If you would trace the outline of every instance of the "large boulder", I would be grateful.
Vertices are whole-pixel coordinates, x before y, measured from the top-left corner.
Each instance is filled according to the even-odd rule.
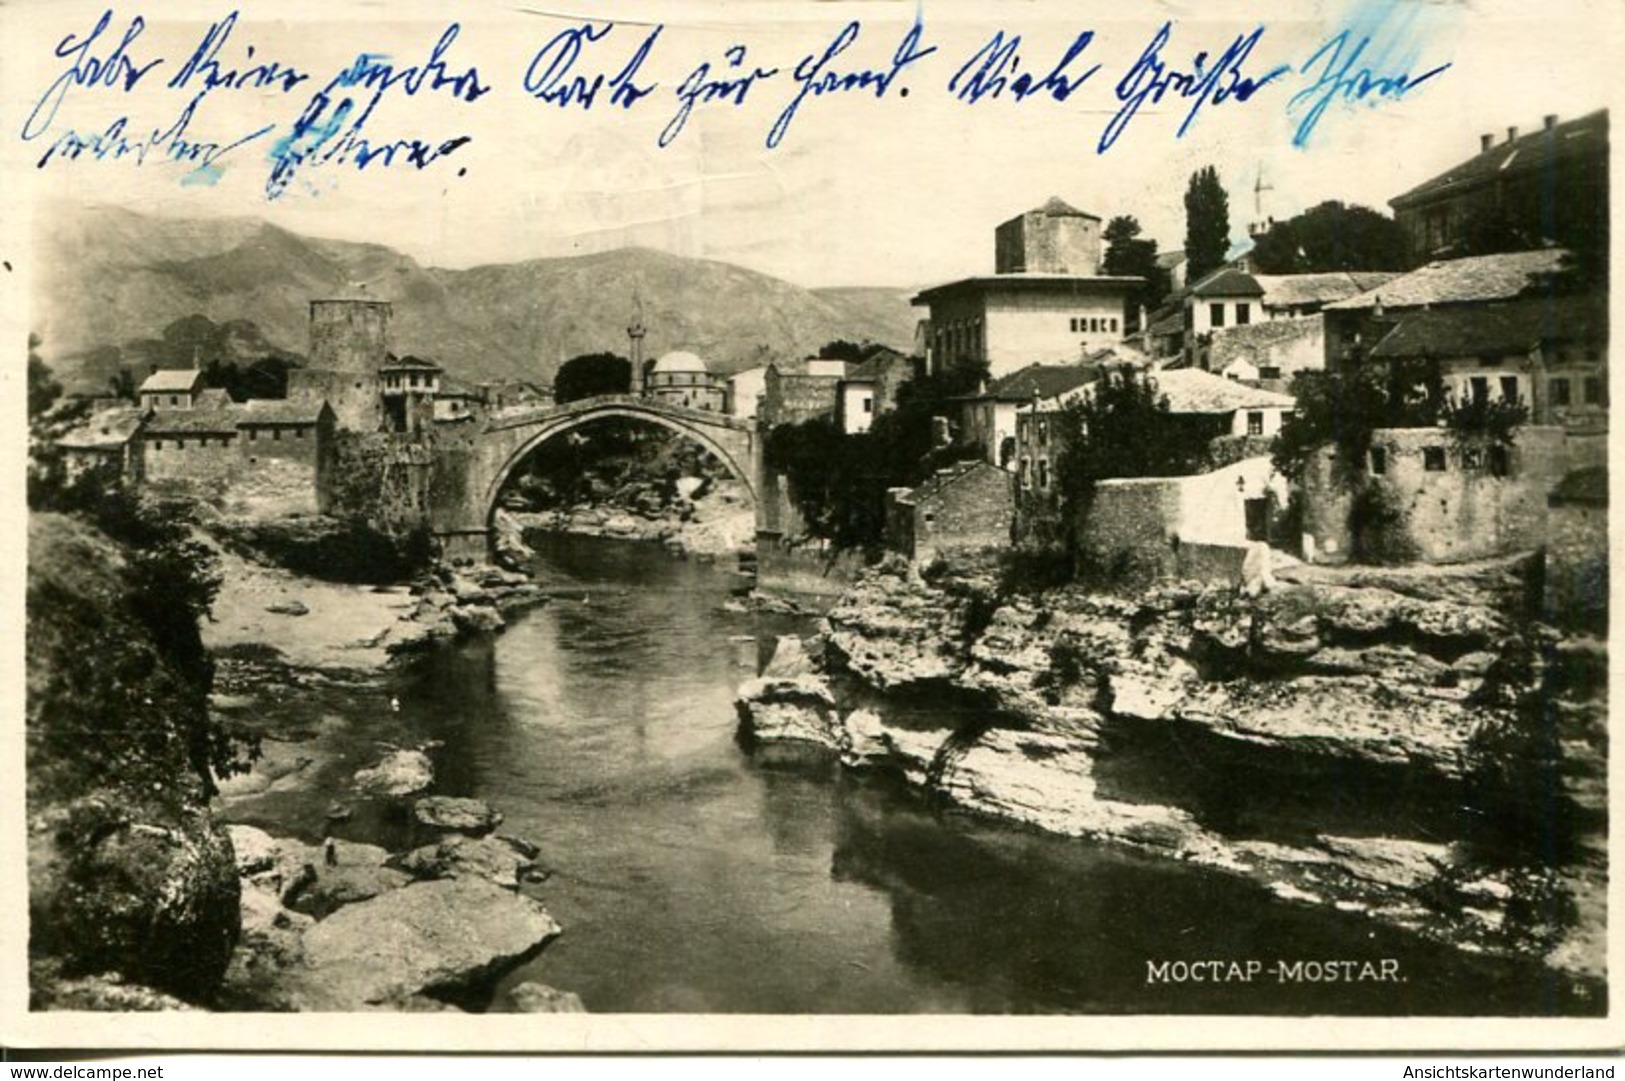
[[[503,820],[503,815],[480,799],[437,795],[420,798],[413,804],[413,818],[416,823],[432,830],[480,836],[492,832]]]
[[[507,889],[517,889],[525,873],[536,865],[534,860],[509,841],[499,837],[468,838],[460,836],[452,836],[438,843],[411,850],[396,860],[396,865],[404,872],[421,879],[483,878]]]
[[[303,967],[290,974],[284,985],[290,1001],[302,1010],[350,1010],[372,1006],[402,1004],[418,994],[445,995],[477,988],[538,951],[562,930],[540,903],[476,877],[417,883],[341,909],[305,932]]]
[[[741,732],[746,738],[761,742],[807,742],[834,749],[839,747],[839,735],[833,696],[819,676],[760,678],[749,681],[740,688],[735,700]]]
[[[353,778],[358,790],[370,795],[388,798],[403,799],[425,791],[434,783],[433,763],[425,753],[415,750],[396,750],[389,753],[375,766],[358,771]]]
[[[508,998],[515,1012],[530,1013],[586,1013],[586,1009],[579,995],[573,992],[562,991],[542,983],[528,981],[517,985],[508,992]]]

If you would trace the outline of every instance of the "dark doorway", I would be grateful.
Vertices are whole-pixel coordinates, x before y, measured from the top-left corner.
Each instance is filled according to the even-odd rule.
[[[1253,541],[1267,540],[1268,534],[1268,498],[1261,497],[1244,499],[1245,528],[1248,540]]]

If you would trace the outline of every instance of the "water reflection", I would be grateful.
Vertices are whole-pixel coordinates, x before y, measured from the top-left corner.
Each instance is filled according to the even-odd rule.
[[[738,635],[786,629],[721,610],[731,581],[714,569],[676,561],[649,547],[578,539],[547,544],[541,573],[551,581],[583,585],[588,602],[558,601],[523,616],[492,642],[435,653],[402,678],[403,697],[415,723],[446,744],[436,754],[441,791],[484,797],[508,816],[504,829],[533,839],[556,874],[539,891],[567,931],[503,986],[533,979],[578,993],[593,1011],[850,1013],[931,1012],[1516,1013],[1549,1011],[1570,1004],[1533,968],[1473,958],[1338,913],[1286,905],[1251,884],[1172,863],[933,812],[892,783],[842,774],[827,757],[743,752],[734,738],[733,693],[751,669],[738,665]],[[1411,981],[1403,985],[1147,985],[1147,960],[1209,958],[1355,959],[1399,956]]]

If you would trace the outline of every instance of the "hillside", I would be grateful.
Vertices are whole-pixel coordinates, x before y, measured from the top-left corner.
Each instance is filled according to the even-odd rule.
[[[32,327],[42,336],[41,354],[66,382],[82,376],[102,384],[112,365],[144,359],[112,348],[160,337],[164,326],[195,313],[219,323],[252,320],[272,347],[302,354],[306,351],[308,300],[351,292],[359,285],[394,303],[391,346],[396,353],[430,356],[469,379],[518,378],[547,381],[563,358],[600,350],[624,351],[634,292],[642,297],[648,356],[679,347],[698,352],[728,371],[771,357],[803,354],[834,338],[880,341],[906,350],[912,343],[915,318],[903,291],[878,289],[809,289],[732,265],[642,249],[451,270],[429,267],[387,247],[306,237],[254,219],[187,220],[151,217],[116,208],[94,208],[59,216],[45,224],[36,240],[40,296]]]

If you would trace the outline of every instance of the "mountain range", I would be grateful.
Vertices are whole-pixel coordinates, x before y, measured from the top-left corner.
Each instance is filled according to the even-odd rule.
[[[251,322],[268,350],[304,355],[307,350],[309,300],[363,293],[393,302],[390,351],[432,358],[465,380],[521,379],[548,383],[561,361],[582,353],[628,350],[626,329],[640,297],[647,358],[672,349],[692,350],[726,373],[774,358],[806,355],[830,340],[877,341],[909,352],[918,313],[907,304],[911,290],[880,288],[808,288],[733,265],[639,248],[460,269],[430,268],[387,246],[307,237],[253,218],[177,219],[100,206],[51,215],[36,234],[36,300],[31,328],[41,339],[39,351],[64,382],[102,383],[120,366],[145,365],[155,356],[149,345],[177,320],[198,314],[220,324]]]

